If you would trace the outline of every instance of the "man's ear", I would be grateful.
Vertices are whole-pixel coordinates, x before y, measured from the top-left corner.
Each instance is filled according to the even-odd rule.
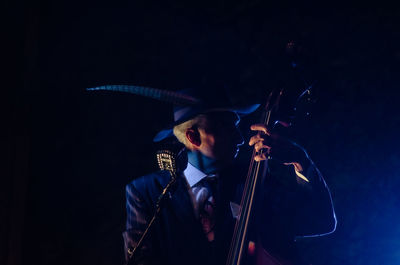
[[[185,135],[186,135],[186,139],[193,145],[196,147],[199,147],[201,143],[200,134],[198,130],[194,128],[189,128],[188,130],[187,128]]]

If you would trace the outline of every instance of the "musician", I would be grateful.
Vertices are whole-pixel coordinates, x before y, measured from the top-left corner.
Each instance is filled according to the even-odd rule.
[[[155,141],[163,140],[169,137],[175,137],[185,146],[187,155],[187,165],[178,174],[178,178],[155,223],[135,256],[134,264],[202,264],[225,264],[232,236],[234,224],[240,210],[240,197],[245,179],[246,169],[235,164],[235,158],[244,142],[238,127],[241,117],[254,111],[257,106],[242,108],[222,107],[210,102],[216,99],[201,99],[201,104],[192,106],[175,106],[174,111],[174,123],[156,136]],[[258,151],[263,149],[265,153],[253,157],[257,161],[266,160],[269,155],[268,172],[262,183],[262,189],[250,235],[262,251],[284,262],[299,264],[295,250],[295,241],[296,237],[321,235],[333,232],[336,226],[336,220],[329,191],[320,173],[303,149],[294,143],[270,132],[265,125],[255,124],[249,129],[260,133],[253,136],[248,143]],[[124,234],[126,260],[146,228],[155,210],[155,205],[160,194],[171,178],[168,171],[159,171],[136,179],[127,185],[126,190],[127,224]]]

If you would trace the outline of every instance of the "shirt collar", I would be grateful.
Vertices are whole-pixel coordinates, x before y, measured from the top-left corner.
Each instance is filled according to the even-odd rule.
[[[183,172],[186,179],[190,187],[192,187],[202,180],[204,178],[207,176],[206,174],[195,167],[189,163],[188,163],[186,168]]]

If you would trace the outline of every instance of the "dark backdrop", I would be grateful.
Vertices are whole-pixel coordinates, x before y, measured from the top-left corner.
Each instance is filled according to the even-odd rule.
[[[398,102],[400,50],[399,9],[390,5],[311,5],[258,1],[153,2],[149,1],[5,1],[2,19],[5,26],[3,56],[6,69],[5,73],[1,109],[3,115],[2,150],[0,264],[122,264],[122,233],[124,226],[124,186],[132,179],[156,169],[154,153],[157,147],[151,140],[155,133],[171,120],[168,104],[137,96],[106,92],[88,93],[84,88],[107,84],[134,84],[173,90],[197,86],[228,90],[234,103],[262,102],[272,88],[285,88],[286,102],[283,106],[283,119],[291,115],[291,105],[296,94],[313,83],[313,96],[308,117],[301,114],[293,137],[306,147],[324,175],[331,189],[338,219],[337,232],[326,237],[303,240],[299,244],[303,254],[313,264],[400,264],[399,179],[399,115]],[[239,161],[247,160],[248,148],[244,148]],[[255,116],[250,116],[245,125],[257,120]],[[247,138],[247,127],[242,126]]]

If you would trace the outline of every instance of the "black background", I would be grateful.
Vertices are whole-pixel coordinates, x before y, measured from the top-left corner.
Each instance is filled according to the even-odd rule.
[[[150,1],[93,1],[75,2],[61,1],[5,1],[2,19],[5,27],[2,52],[5,71],[1,111],[3,118],[2,145],[0,258],[0,264],[119,264],[123,262],[122,232],[124,228],[124,186],[132,179],[156,169],[154,153],[157,147],[152,141],[152,136],[172,119],[169,104],[138,96],[117,93],[87,92],[84,88],[107,84],[132,84],[174,90],[197,86],[227,90],[233,102],[245,104],[264,101],[268,92],[275,88],[285,88],[286,102],[282,104],[283,118],[288,117],[294,97],[313,83],[313,103],[309,116],[298,114],[299,122],[292,136],[305,146],[324,175],[333,195],[338,221],[337,232],[326,237],[303,240],[298,244],[303,256],[313,264],[400,264],[399,176],[399,105],[398,101],[400,50],[399,9],[389,4],[355,4],[338,5],[251,1],[154,2]],[[242,125],[245,136],[249,137],[247,125],[258,120],[253,114]],[[246,161],[250,150],[244,147],[238,161]]]

